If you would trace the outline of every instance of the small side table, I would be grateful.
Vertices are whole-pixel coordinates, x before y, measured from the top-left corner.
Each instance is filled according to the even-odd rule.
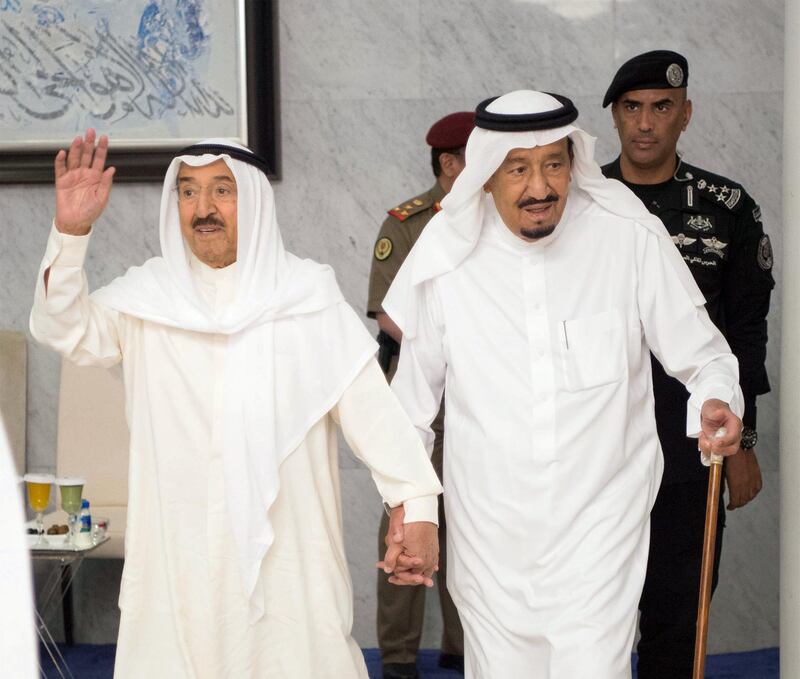
[[[75,679],[44,621],[47,613],[58,601],[65,598],[76,574],[86,555],[108,540],[107,536],[98,539],[87,547],[68,547],[64,545],[63,535],[46,536],[50,543],[46,546],[32,547],[38,536],[30,535],[28,540],[32,560],[54,562],[42,589],[41,602],[35,611],[38,636],[61,679]]]

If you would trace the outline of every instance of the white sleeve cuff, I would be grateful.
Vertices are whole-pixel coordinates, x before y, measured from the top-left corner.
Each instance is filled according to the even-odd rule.
[[[82,267],[84,262],[91,234],[91,230],[87,235],[77,236],[63,233],[58,231],[53,221],[45,255],[45,259],[49,266]]]
[[[403,504],[405,512],[404,520],[404,524],[416,522],[429,522],[438,526],[438,495],[429,495],[425,496],[406,500]]]
[[[744,412],[744,400],[739,384],[732,385],[724,380],[717,380],[705,384],[691,395],[687,403],[686,433],[688,437],[697,438],[701,431],[701,414],[702,406],[707,400],[718,399],[728,404],[734,414],[741,418]]]

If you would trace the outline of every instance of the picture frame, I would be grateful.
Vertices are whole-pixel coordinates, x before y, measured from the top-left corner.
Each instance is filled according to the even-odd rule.
[[[0,183],[42,183],[54,180],[53,161],[58,150],[69,146],[73,138],[90,126],[110,137],[108,164],[116,168],[115,181],[160,181],[177,150],[203,139],[217,136],[241,143],[266,160],[271,180],[280,179],[278,83],[277,0],[192,0],[185,2],[130,0],[124,5],[98,0],[82,0],[78,9],[66,0],[48,3],[29,6],[15,0],[3,0],[0,10],[0,64]]]

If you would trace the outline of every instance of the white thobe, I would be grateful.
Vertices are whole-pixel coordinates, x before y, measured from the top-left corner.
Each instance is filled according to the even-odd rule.
[[[0,417],[0,514],[3,518],[4,535],[0,547],[0,599],[4,612],[0,620],[0,664],[2,676],[17,679],[33,679],[40,676],[37,660],[37,645],[34,621],[31,563],[31,556],[26,544],[25,521],[21,500],[20,485],[3,424]]]
[[[123,360],[127,416],[131,432],[128,518],[120,599],[121,618],[115,669],[115,679],[181,679],[344,678],[368,676],[361,652],[352,637],[352,589],[343,545],[336,428],[338,423],[355,454],[368,466],[384,500],[393,507],[404,502],[407,520],[436,521],[436,496],[441,489],[422,446],[373,358],[344,392],[335,407],[312,426],[306,436],[280,467],[280,493],[268,513],[276,536],[263,563],[254,595],[262,599],[265,615],[254,625],[248,623],[249,602],[244,596],[230,528],[232,521],[248,521],[248,516],[230,516],[226,504],[222,445],[222,399],[227,337],[175,329],[111,311],[90,300],[82,265],[89,237],[69,237],[52,230],[39,278],[31,319],[32,334],[77,364],[109,366]],[[216,271],[193,259],[192,270],[196,286],[210,308],[217,310],[234,296],[235,265]],[[45,294],[43,273],[49,267],[49,285]]]
[[[687,416],[688,434],[698,434],[700,406],[707,398],[720,398],[741,416],[737,361],[701,306],[696,306],[661,249],[672,244],[632,221],[611,215],[574,188],[559,226],[551,236],[530,244],[511,234],[492,207],[474,251],[457,268],[424,284],[416,337],[404,341],[393,388],[426,442],[433,441],[429,428],[446,381],[444,494],[448,523],[448,587],[459,610],[465,632],[467,676],[486,678],[615,679],[630,676],[630,653],[648,552],[649,512],[658,488],[663,466],[653,410],[650,348],[669,372],[686,383],[691,394]]]

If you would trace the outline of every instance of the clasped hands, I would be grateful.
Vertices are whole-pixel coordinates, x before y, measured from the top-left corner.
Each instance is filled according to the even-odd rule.
[[[438,540],[438,527],[432,522],[416,522],[404,524],[404,509],[401,505],[391,510],[388,530],[385,541],[387,548],[384,560],[377,563],[377,567],[383,569],[385,573],[390,574],[389,582],[396,585],[418,585],[423,584],[428,587],[433,587],[432,575],[438,570],[439,547]]]

